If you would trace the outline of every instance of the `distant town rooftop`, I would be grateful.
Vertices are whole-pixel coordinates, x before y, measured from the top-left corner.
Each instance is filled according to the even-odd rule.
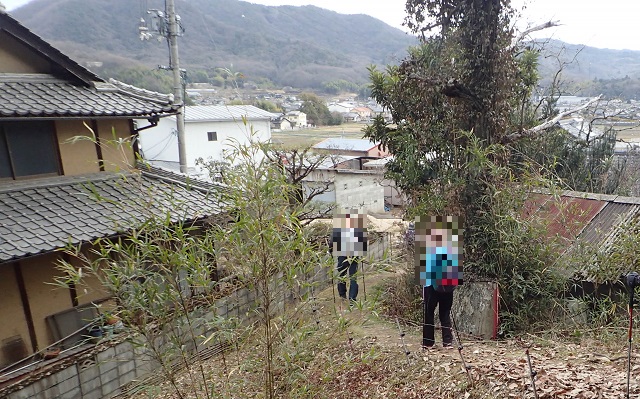
[[[185,122],[227,121],[242,120],[243,117],[249,120],[269,120],[280,115],[272,113],[251,105],[203,105],[199,106],[185,106]]]
[[[313,146],[313,148],[318,149],[344,150],[353,151],[367,151],[377,146],[379,144],[366,139],[331,138],[328,138]]]

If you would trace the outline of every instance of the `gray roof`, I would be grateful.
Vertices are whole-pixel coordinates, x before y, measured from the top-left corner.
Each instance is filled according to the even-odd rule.
[[[261,109],[251,105],[227,105],[221,106],[207,105],[201,106],[187,106],[185,110],[185,122],[227,121],[242,120],[243,117],[249,120],[271,120],[279,115]]]
[[[569,119],[566,119],[559,122],[560,127],[576,138],[585,140],[588,133],[591,139],[599,137],[605,134],[603,130],[596,126],[589,126],[589,123],[585,121],[580,118],[573,118]]]
[[[313,148],[318,149],[344,150],[353,151],[367,151],[378,145],[378,144],[365,139],[358,139],[336,138],[328,138],[313,146]]]
[[[108,83],[96,81],[89,85],[85,85],[59,79],[51,75],[41,74],[0,74],[0,118],[63,118],[110,117],[145,118],[161,114],[174,112],[175,108],[172,104],[172,97],[127,85],[123,83],[112,80]]]
[[[146,169],[138,173],[117,174],[105,172],[79,176],[68,176],[3,183],[0,187],[0,263],[11,261],[63,248],[69,243],[76,244],[123,233],[139,225],[152,216],[162,216],[171,211],[172,220],[195,221],[222,212],[214,194],[219,186],[188,180],[183,176],[154,169]]]
[[[388,157],[372,160],[363,163],[363,166],[366,167],[376,168],[385,167],[388,162],[394,159],[394,157],[392,156],[388,156]]]

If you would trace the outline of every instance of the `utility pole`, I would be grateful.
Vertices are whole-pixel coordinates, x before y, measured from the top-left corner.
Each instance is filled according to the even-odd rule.
[[[146,23],[143,18],[140,28],[140,36],[141,40],[148,40],[155,35],[163,36],[167,39],[170,50],[170,68],[173,76],[173,104],[178,107],[176,116],[177,124],[178,151],[180,172],[187,173],[187,163],[184,116],[184,105],[182,79],[179,61],[179,56],[177,39],[182,33],[179,16],[176,15],[174,0],[166,0],[166,7],[165,11],[166,15],[159,10],[150,10],[146,13],[151,14],[151,28],[147,27]]]
[[[174,104],[179,107],[176,115],[178,136],[179,161],[181,173],[187,173],[187,168],[185,134],[184,109],[183,92],[179,62],[179,55],[178,51],[177,38],[179,34],[178,29],[178,23],[176,19],[174,0],[167,0],[167,16],[169,24],[169,29],[168,36],[170,51],[170,65],[173,74],[174,96]]]

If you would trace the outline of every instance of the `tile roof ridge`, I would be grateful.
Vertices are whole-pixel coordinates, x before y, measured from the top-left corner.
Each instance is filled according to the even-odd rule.
[[[95,82],[94,86],[99,92],[116,91],[122,92],[126,94],[146,100],[166,103],[169,102],[173,102],[174,98],[173,94],[165,94],[141,88],[131,85],[125,83],[112,78],[110,78],[108,82],[109,83]]]
[[[97,172],[87,174],[51,177],[12,181],[0,185],[0,193],[4,193],[20,191],[31,189],[38,189],[42,188],[63,186],[81,183],[90,183],[111,180],[119,179],[126,176],[134,176],[135,174],[131,172]]]

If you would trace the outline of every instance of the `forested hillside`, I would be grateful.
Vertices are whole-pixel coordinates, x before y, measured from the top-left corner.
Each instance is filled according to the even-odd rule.
[[[406,48],[415,42],[415,38],[374,18],[364,15],[345,15],[312,6],[263,6],[236,0],[176,0],[176,8],[186,32],[180,40],[181,65],[189,69],[203,69],[228,68],[241,73],[248,79],[266,78],[278,84],[302,87],[320,87],[323,82],[340,79],[361,83],[366,82],[368,75],[366,67],[371,64],[383,65],[395,62],[406,54]],[[165,9],[163,2],[156,0],[36,0],[12,12],[14,16],[26,26],[81,62],[100,61],[104,68],[139,65],[150,67],[168,63],[167,44],[163,41],[140,41],[138,34],[139,19],[151,8]]]
[[[204,77],[219,85],[225,85],[219,72],[222,67],[237,73],[245,80],[305,88],[322,88],[328,82],[344,80],[360,86],[368,82],[367,66],[393,64],[405,57],[407,47],[417,42],[415,38],[374,18],[364,15],[346,15],[312,6],[264,6],[237,0],[176,0],[176,8],[181,17],[185,32],[180,41],[181,66],[189,70],[192,76]],[[151,89],[166,89],[162,72],[142,73],[158,66],[169,64],[166,41],[140,41],[138,31],[140,17],[148,18],[146,11],[153,8],[164,9],[164,0],[34,0],[12,13],[20,22],[80,62],[102,62],[102,67],[97,72],[104,76],[114,76]],[[548,40],[539,63],[542,85],[549,82],[562,63],[566,90],[571,94],[587,95],[604,94],[609,97],[637,98],[640,85],[640,51],[601,49]]]

